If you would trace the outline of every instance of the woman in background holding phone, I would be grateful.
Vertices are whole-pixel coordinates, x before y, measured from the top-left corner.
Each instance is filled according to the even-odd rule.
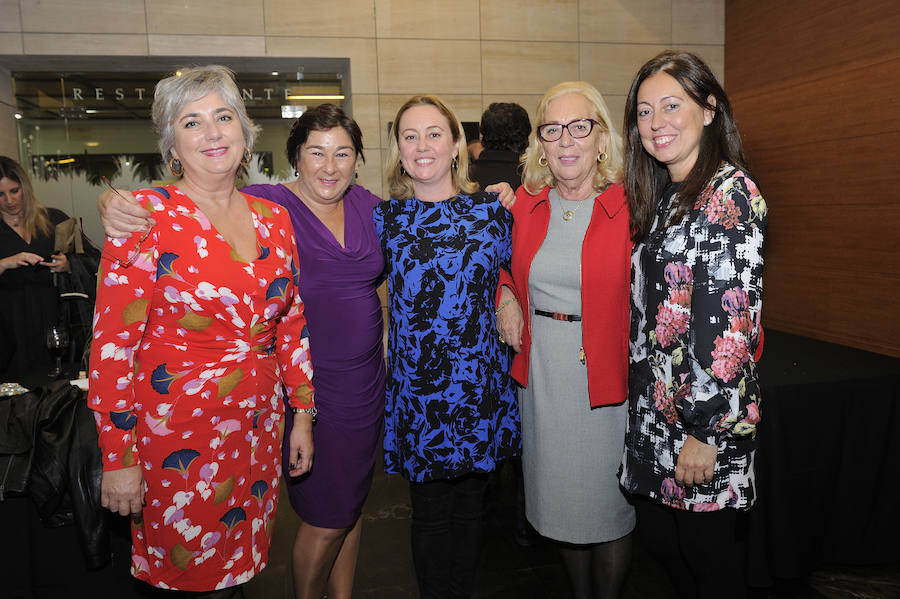
[[[52,273],[68,273],[71,269],[65,253],[54,253],[55,225],[69,218],[62,210],[44,207],[35,197],[29,177],[20,164],[8,157],[0,156],[0,305],[4,306],[0,313],[0,381],[20,382],[30,379],[36,372],[48,372],[54,362],[46,345],[45,330],[57,322],[57,291]]]

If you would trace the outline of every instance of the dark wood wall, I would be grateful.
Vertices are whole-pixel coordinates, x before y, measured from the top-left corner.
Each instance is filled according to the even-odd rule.
[[[769,209],[769,232],[765,265],[763,321],[766,327],[900,357],[900,4],[897,0],[835,1],[726,0],[725,80],[752,169],[758,179]]]

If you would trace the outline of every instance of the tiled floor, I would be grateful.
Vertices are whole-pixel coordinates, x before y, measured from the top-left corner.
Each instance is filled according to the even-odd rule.
[[[514,488],[509,470],[505,468],[492,492],[486,518],[486,536],[475,599],[566,599],[571,597],[565,573],[552,546],[547,544],[526,548],[516,545],[512,538]],[[415,599],[417,594],[409,540],[410,513],[407,483],[399,476],[385,475],[379,467],[369,499],[364,510],[363,533],[354,597],[360,599]],[[889,567],[871,568],[839,568],[815,573],[804,583],[783,583],[772,589],[756,590],[752,599],[837,599],[850,597],[862,599],[884,599],[900,597],[900,563]],[[267,569],[248,584],[246,590],[247,599],[291,599],[289,556],[298,520],[286,500],[279,505],[278,520]],[[664,574],[652,559],[637,547],[623,599],[666,599],[674,596],[669,590]]]

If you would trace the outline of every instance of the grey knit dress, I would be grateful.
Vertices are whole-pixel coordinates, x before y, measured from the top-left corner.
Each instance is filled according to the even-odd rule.
[[[519,391],[523,446],[523,462],[527,518],[539,533],[552,539],[579,544],[604,542],[621,538],[634,528],[634,509],[627,503],[616,476],[623,452],[627,404],[594,408],[589,403],[586,367],[579,361],[582,342],[581,322],[567,322],[533,314],[533,309],[581,315],[581,249],[594,204],[592,199],[580,202],[563,200],[555,191],[550,191],[551,215],[547,235],[532,263],[529,278],[532,334],[528,387]],[[574,212],[570,220],[563,221],[563,207]]]

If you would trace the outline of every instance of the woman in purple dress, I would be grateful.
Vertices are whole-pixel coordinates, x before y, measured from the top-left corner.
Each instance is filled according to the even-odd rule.
[[[292,480],[285,471],[291,505],[302,519],[292,550],[295,597],[319,599],[326,590],[330,599],[343,599],[351,596],[360,536],[360,514],[371,485],[377,448],[383,424],[385,371],[381,304],[375,288],[385,265],[371,215],[380,198],[352,183],[358,159],[364,159],[360,127],[337,106],[326,103],[308,111],[294,123],[287,144],[287,155],[299,178],[285,185],[251,185],[241,191],[273,201],[288,209],[296,234],[302,277],[300,291],[309,328],[318,420],[314,428],[314,461],[310,474]],[[150,215],[109,191],[100,198],[100,211],[107,233],[114,236],[144,227]],[[285,445],[283,465],[292,462]],[[289,422],[284,439],[291,437]]]

